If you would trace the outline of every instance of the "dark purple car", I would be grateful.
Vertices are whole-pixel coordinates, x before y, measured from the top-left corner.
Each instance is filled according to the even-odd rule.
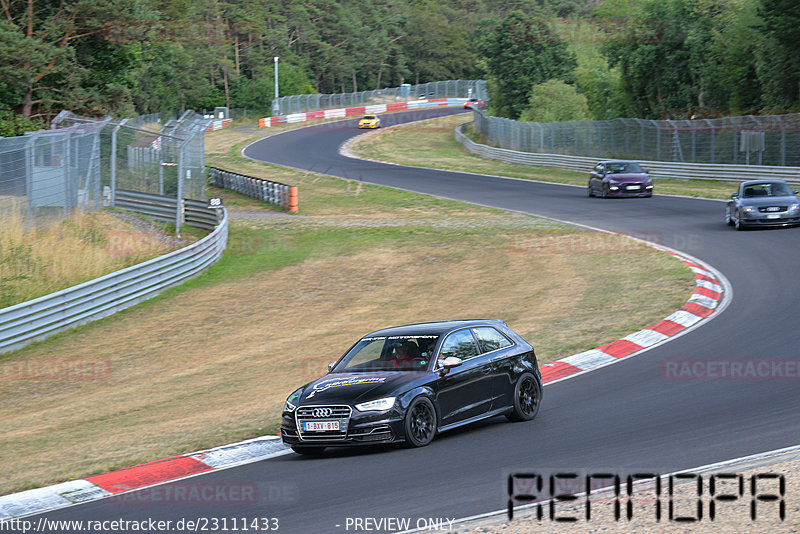
[[[653,182],[647,172],[638,163],[631,161],[609,160],[598,162],[590,173],[589,177],[587,193],[589,197],[598,195],[604,198],[613,196],[620,197],[651,197],[653,192]]]

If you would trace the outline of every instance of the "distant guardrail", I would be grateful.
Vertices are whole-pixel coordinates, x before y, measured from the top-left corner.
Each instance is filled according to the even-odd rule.
[[[186,247],[148,261],[60,291],[0,310],[0,353],[12,351],[36,341],[42,340],[54,334],[107,316],[157,295],[166,289],[197,275],[221,256],[227,244],[228,232],[228,215],[223,209],[222,219],[211,234]]]
[[[282,207],[292,212],[297,212],[298,206],[298,190],[296,186],[290,186],[286,184],[240,174],[213,167],[209,167],[208,171],[211,182],[215,187],[231,190],[249,197],[258,199],[268,203]]]
[[[645,168],[649,170],[652,178],[670,178],[721,181],[743,181],[762,178],[782,179],[794,185],[800,185],[800,167],[789,167],[721,164],[707,164],[636,160]],[[467,137],[462,131],[466,124],[456,128],[455,137],[469,152],[486,158],[511,163],[538,166],[544,166],[589,173],[593,167],[602,157],[571,156],[558,154],[523,152],[480,144]]]
[[[301,112],[285,115],[275,116],[259,119],[259,127],[268,127],[282,124],[297,123],[323,119],[357,117],[367,114],[374,114],[397,111],[420,109],[434,107],[464,105],[468,98],[449,98],[427,99],[414,101],[372,105]]]
[[[174,223],[176,219],[177,207],[177,199],[172,197],[149,193],[143,193],[134,191],[117,189],[115,207],[139,213],[163,222]],[[185,224],[209,230],[213,229],[218,223],[218,216],[215,209],[207,207],[209,203],[200,200],[184,199],[181,207],[182,220]]]

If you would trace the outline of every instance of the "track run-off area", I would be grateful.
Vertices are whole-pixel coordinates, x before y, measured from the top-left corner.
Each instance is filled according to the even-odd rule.
[[[800,294],[800,228],[736,232],[723,222],[724,202],[658,195],[648,199],[587,199],[584,188],[556,184],[383,164],[342,156],[340,146],[359,132],[353,119],[288,131],[250,144],[242,152],[249,158],[350,179],[540,216],[604,230],[633,235],[696,257],[714,267],[732,284],[732,298],[726,308],[704,325],[636,357],[546,386],[541,412],[533,423],[511,424],[501,417],[438,436],[429,446],[419,449],[330,449],[320,459],[291,454],[203,475],[203,482],[219,487],[259,487],[258,502],[240,501],[212,506],[158,502],[144,494],[182,483],[175,482],[131,494],[131,499],[97,501],[45,514],[48,519],[135,520],[227,519],[229,531],[236,517],[275,519],[278,531],[293,533],[354,532],[353,518],[409,518],[413,527],[420,520],[455,519],[503,509],[507,504],[507,477],[514,472],[617,473],[643,472],[665,474],[800,444],[800,392],[797,379],[772,375],[758,379],[694,380],[665,373],[667,366],[678,361],[768,361],[773,369],[798,360],[798,327],[797,301]],[[383,127],[462,110],[442,109],[382,115]],[[597,322],[614,321],[606,315]]]

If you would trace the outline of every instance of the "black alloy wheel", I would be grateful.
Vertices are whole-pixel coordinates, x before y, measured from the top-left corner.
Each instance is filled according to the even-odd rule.
[[[434,438],[436,431],[436,415],[434,407],[431,401],[427,397],[419,396],[412,402],[407,411],[405,421],[405,428],[407,444],[412,447],[421,447],[430,443]]]
[[[510,421],[528,421],[534,419],[537,415],[539,410],[542,393],[542,387],[540,382],[530,373],[524,373],[518,380],[515,388],[513,410],[507,417]]]

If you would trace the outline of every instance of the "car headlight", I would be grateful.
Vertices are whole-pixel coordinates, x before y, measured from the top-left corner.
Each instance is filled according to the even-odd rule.
[[[795,204],[790,205],[789,210],[790,211],[791,211],[795,210],[800,209],[800,204],[795,203]]]
[[[376,400],[370,401],[355,405],[355,408],[360,411],[386,411],[390,409],[394,406],[395,402],[395,397],[389,397]]]
[[[285,402],[284,411],[289,412],[293,412],[297,408],[296,404],[299,400],[302,391],[302,387],[290,395]]]
[[[754,207],[750,206],[746,206],[748,207],[744,207],[743,210],[744,213],[750,213],[754,211]]]

